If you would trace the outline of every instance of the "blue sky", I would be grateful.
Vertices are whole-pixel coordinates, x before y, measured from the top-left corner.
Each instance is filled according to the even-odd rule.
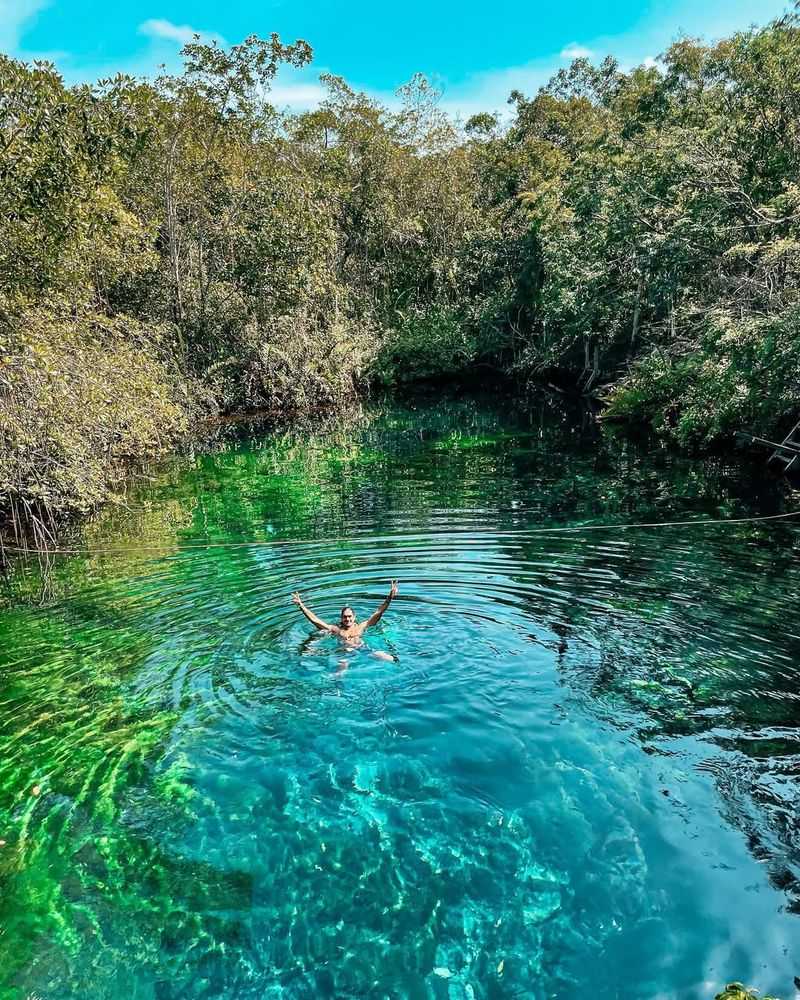
[[[169,0],[0,0],[0,50],[21,58],[50,58],[69,81],[88,80],[120,71],[151,75],[161,63],[177,70],[181,42],[194,31],[232,44],[250,33],[266,35],[276,30],[285,42],[304,37],[314,48],[314,64],[308,71],[283,73],[275,87],[274,103],[297,108],[313,105],[320,95],[317,74],[326,70],[343,76],[352,84],[386,100],[417,70],[432,75],[443,89],[447,109],[463,114],[502,108],[509,92],[516,87],[529,94],[575,55],[616,56],[625,67],[654,58],[682,33],[711,40],[780,15],[789,7],[786,0],[671,0],[643,3],[632,0],[572,0],[568,3],[543,3],[538,0],[437,0],[407,0],[403,3],[354,0],[346,4],[315,0]]]

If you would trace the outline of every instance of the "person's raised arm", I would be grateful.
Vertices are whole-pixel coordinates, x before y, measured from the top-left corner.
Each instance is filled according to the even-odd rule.
[[[397,593],[398,589],[397,582],[392,580],[390,592],[381,605],[363,624],[362,628],[365,629],[377,623],[388,608],[392,600]]]
[[[292,593],[292,601],[296,604],[307,619],[318,628],[330,631],[334,631],[336,627],[325,622],[319,618],[309,609],[304,605],[298,592]]]

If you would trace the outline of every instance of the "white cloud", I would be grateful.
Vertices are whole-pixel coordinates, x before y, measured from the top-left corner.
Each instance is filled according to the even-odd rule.
[[[287,108],[293,111],[309,110],[315,108],[325,97],[328,91],[319,83],[297,81],[293,83],[278,83],[273,85],[267,95],[269,102],[277,108]]]
[[[508,99],[511,92],[517,90],[528,96],[532,96],[558,72],[560,65],[558,58],[549,57],[518,66],[508,67],[471,75],[457,84],[444,84],[441,107],[449,113],[464,120],[474,114],[481,112],[498,113],[502,119],[510,118],[511,110],[508,105]]]
[[[188,25],[176,25],[165,19],[149,19],[139,24],[138,32],[155,40],[162,40],[172,42],[183,46],[193,41],[196,35],[205,41],[215,40],[221,43],[225,41],[217,34],[200,31]]]
[[[0,51],[14,55],[18,51],[20,39],[23,28],[40,10],[46,6],[47,0],[0,0]]]
[[[646,56],[642,61],[641,65],[647,69],[654,68],[657,66],[657,62],[655,58],[651,56]]]
[[[51,56],[67,84],[90,82],[114,76],[118,73],[140,78],[150,78],[162,72],[181,73],[180,49],[197,35],[205,44],[213,40],[225,47],[227,41],[217,32],[202,31],[189,25],[177,25],[165,19],[149,19],[138,25],[137,34],[147,40],[138,42],[132,50],[121,56],[104,53],[98,60],[77,59],[69,53],[59,53]]]
[[[593,55],[593,51],[587,47],[579,45],[578,43],[572,42],[560,51],[560,58],[564,59],[573,60],[583,58],[591,58]]]

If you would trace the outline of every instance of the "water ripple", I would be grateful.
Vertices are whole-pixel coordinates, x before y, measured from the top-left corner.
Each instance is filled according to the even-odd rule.
[[[799,906],[797,635],[784,625],[796,614],[798,534],[786,525],[617,534],[537,535],[541,523],[675,515],[663,497],[697,503],[698,516],[715,516],[737,473],[721,466],[698,499],[697,467],[648,465],[648,458],[610,452],[603,467],[558,424],[505,429],[509,418],[460,404],[381,421],[347,437],[261,439],[168,468],[143,499],[87,528],[88,542],[147,540],[162,550],[63,559],[56,564],[45,608],[18,598],[4,613],[0,651],[0,881],[0,985],[18,996],[109,998],[128,991],[133,997],[524,997],[709,996],[708,982],[741,977],[775,992],[789,988]],[[347,603],[363,618],[379,605],[392,578],[401,580],[400,596],[360,651],[313,632],[288,599],[295,588],[328,621]],[[292,544],[236,549],[180,546],[246,537]],[[21,567],[15,585],[23,596],[36,574]]]

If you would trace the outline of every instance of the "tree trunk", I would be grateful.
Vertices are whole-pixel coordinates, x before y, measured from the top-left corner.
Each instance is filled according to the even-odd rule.
[[[169,255],[174,286],[174,310],[175,318],[182,335],[183,331],[184,316],[179,247],[179,238],[172,180],[172,149],[169,154],[164,177],[164,196]]]
[[[640,319],[641,305],[641,300],[643,289],[643,280],[640,276],[637,285],[636,297],[633,315],[631,335],[628,352],[628,362],[630,362],[634,352],[638,331]]]

